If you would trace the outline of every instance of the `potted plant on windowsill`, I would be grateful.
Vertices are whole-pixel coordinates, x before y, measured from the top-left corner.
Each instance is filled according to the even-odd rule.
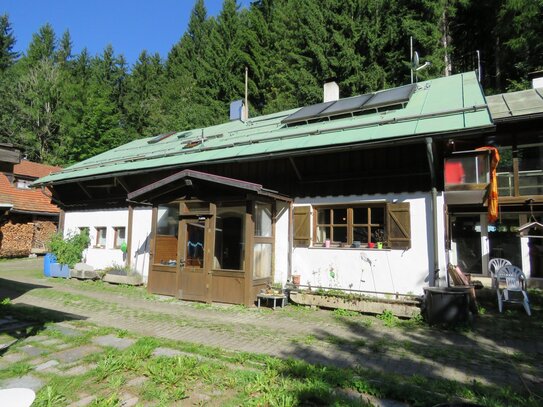
[[[59,277],[70,278],[70,268],[73,268],[76,263],[80,262],[83,252],[88,246],[90,242],[88,232],[85,230],[80,233],[64,238],[61,232],[54,234],[48,244],[49,251],[53,254],[57,261],[49,263],[49,275],[52,277]]]
[[[378,249],[382,249],[383,247],[384,241],[385,239],[384,234],[384,230],[382,229],[377,229],[373,231],[372,236],[372,241],[376,243]]]

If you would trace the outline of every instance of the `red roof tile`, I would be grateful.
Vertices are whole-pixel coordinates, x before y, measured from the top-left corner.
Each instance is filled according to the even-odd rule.
[[[62,168],[57,166],[53,166],[32,162],[24,159],[18,164],[14,165],[14,174],[17,175],[35,178],[43,177],[55,172],[62,170]]]
[[[51,203],[49,198],[39,189],[19,189],[12,185],[4,173],[0,173],[0,204],[12,204],[14,210],[33,212],[55,213],[59,213],[59,208]]]

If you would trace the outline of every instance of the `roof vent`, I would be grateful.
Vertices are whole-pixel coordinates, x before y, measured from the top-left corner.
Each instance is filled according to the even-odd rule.
[[[236,100],[230,103],[230,120],[232,121],[239,120],[246,121],[247,119],[245,116],[244,102],[243,99],[239,99],[241,100]]]
[[[332,81],[324,84],[324,96],[323,101],[324,103],[332,101],[336,101],[339,100],[339,88],[338,84],[334,81]]]

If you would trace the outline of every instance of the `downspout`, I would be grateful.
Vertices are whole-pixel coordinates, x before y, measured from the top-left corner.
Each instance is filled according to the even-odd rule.
[[[438,238],[437,197],[435,166],[433,150],[433,140],[430,136],[425,139],[426,143],[428,162],[430,171],[431,181],[431,203],[432,221],[433,229],[432,227],[433,239],[433,273],[430,273],[429,282],[430,286],[436,286],[436,278],[439,274],[439,261]]]

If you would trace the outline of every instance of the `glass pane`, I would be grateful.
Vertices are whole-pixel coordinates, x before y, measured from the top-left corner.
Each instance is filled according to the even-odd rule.
[[[347,224],[347,209],[345,208],[335,208],[337,209],[333,209],[333,223],[336,225]]]
[[[97,228],[97,245],[103,247],[105,247],[106,243],[106,228]]]
[[[317,223],[320,224],[330,224],[330,209],[318,209],[317,212]]]
[[[385,240],[384,228],[376,228],[372,227],[371,230],[371,241],[374,242],[384,242]]]
[[[531,146],[529,147],[522,147],[518,149],[519,169],[519,189],[520,195],[543,195],[543,172],[541,169],[541,163],[543,156],[543,146]]]
[[[238,207],[223,207],[217,208],[215,240],[215,255],[213,268],[218,269],[243,270],[244,246],[244,221],[246,209],[243,205]]]
[[[125,238],[126,232],[126,228],[122,227],[118,227],[120,228],[116,228],[116,236],[115,247],[120,247],[122,243],[126,241],[126,236]]]
[[[375,207],[371,208],[371,223],[375,225],[383,225],[384,223],[385,212],[384,207]]]
[[[170,204],[168,205],[161,205],[158,207],[157,226],[157,235],[164,235],[177,236],[178,234],[179,208],[178,204]]]
[[[201,268],[203,267],[204,251],[204,237],[205,227],[204,222],[192,223],[187,223],[187,243],[186,250],[185,267],[196,267]]]
[[[208,202],[203,202],[195,201],[193,202],[186,202],[186,205],[189,212],[205,212],[209,211],[209,206]]]
[[[519,224],[519,220],[518,215],[502,213],[498,222],[488,225],[488,235],[490,254],[490,259],[495,258],[504,258],[509,260],[514,265],[522,265],[520,240],[517,236]]]
[[[259,243],[254,245],[253,277],[256,278],[270,277],[272,270],[272,245],[269,243]]]
[[[367,227],[353,227],[353,242],[357,241],[362,243],[366,243],[369,241],[368,238],[368,231]]]
[[[337,226],[333,228],[333,241],[335,242],[346,243],[347,241],[347,227],[337,227]]]
[[[324,243],[325,240],[330,239],[330,227],[317,227],[317,232],[316,241],[319,243]]]
[[[268,237],[272,237],[272,204],[258,203],[255,206],[255,236]]]
[[[452,217],[452,224],[451,233],[452,241],[456,247],[457,262],[461,269],[465,273],[482,273],[481,253],[481,232],[480,219],[479,215]]]
[[[356,224],[367,224],[368,222],[368,208],[353,208],[353,223]]]
[[[486,151],[476,155],[468,154],[451,158],[446,158],[445,163],[444,172],[446,185],[453,185],[475,183],[489,183],[489,157]]]

